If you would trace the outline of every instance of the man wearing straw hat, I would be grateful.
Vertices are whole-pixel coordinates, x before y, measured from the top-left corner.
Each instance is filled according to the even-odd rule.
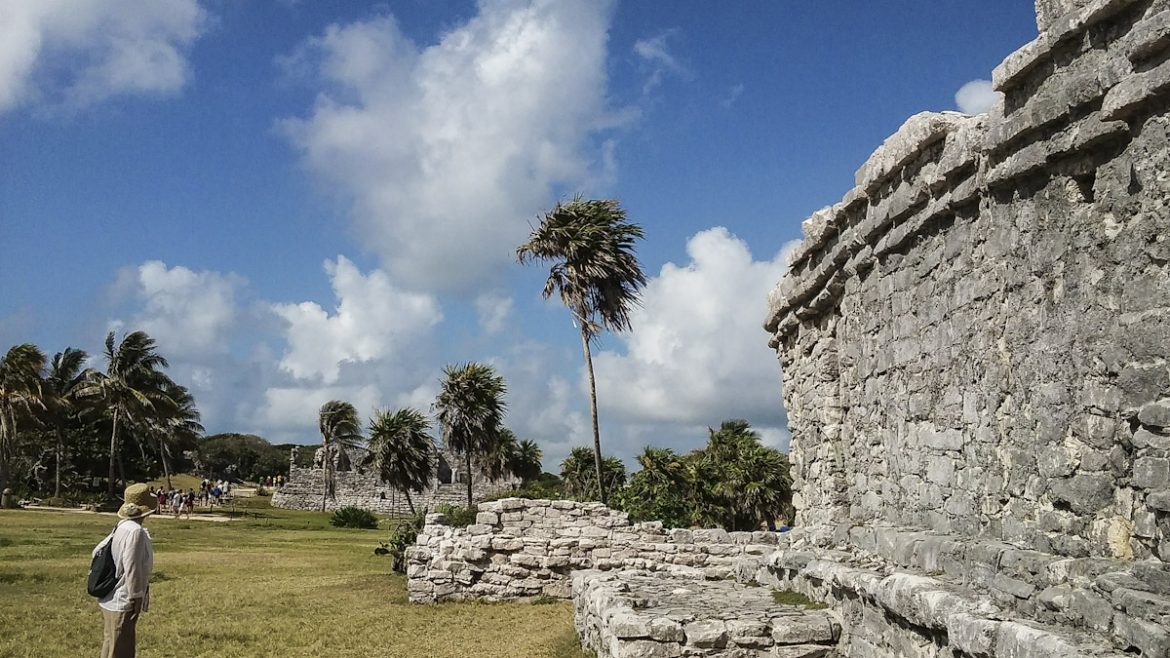
[[[144,519],[155,511],[156,501],[145,484],[135,484],[124,489],[124,503],[117,513],[120,520],[109,538],[117,582],[113,590],[98,601],[104,620],[104,628],[101,658],[134,658],[136,650],[136,626],[139,616],[149,608],[149,582],[153,565],[153,553],[150,535],[143,526]]]

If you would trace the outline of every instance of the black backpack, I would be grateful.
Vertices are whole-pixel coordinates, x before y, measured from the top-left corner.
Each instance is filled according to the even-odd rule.
[[[116,569],[112,552],[112,542],[114,531],[99,546],[92,560],[88,575],[87,590],[92,597],[102,598],[114,590],[117,584]]]

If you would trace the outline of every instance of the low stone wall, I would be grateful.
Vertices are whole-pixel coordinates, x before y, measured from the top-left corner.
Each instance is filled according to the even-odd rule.
[[[575,624],[584,647],[594,650],[599,658],[668,658],[682,656],[734,656],[738,658],[835,658],[842,627],[834,612],[775,603],[770,589],[726,581],[706,581],[684,576],[668,576],[647,572],[586,570],[573,573],[572,585],[575,605]]]
[[[509,498],[480,504],[476,524],[461,529],[447,525],[442,515],[431,515],[408,556],[409,595],[412,602],[430,602],[476,598],[499,600],[545,596],[569,598],[571,572],[583,569],[609,570],[623,568],[668,572],[700,578],[732,578],[740,564],[758,564],[776,547],[777,534],[764,532],[728,532],[721,530],[665,530],[660,523],[631,523],[626,513],[614,511],[598,503]]]

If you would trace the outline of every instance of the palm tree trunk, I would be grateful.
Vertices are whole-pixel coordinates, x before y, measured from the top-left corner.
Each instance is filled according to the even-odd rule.
[[[63,430],[59,425],[56,429],[56,435],[55,474],[55,478],[54,497],[60,498],[60,486],[61,460],[63,448]]]
[[[158,439],[160,457],[164,471],[165,478],[167,483],[168,490],[173,489],[167,458],[166,449],[160,436]]]
[[[116,406],[114,410],[110,447],[110,455],[108,479],[108,493],[111,497],[115,495],[115,472],[117,457],[117,436],[119,416],[119,411]]]
[[[9,448],[10,442],[14,441],[14,432],[10,426],[7,404],[0,404],[0,493],[9,486]]]
[[[466,463],[467,469],[466,473],[467,481],[467,507],[470,509],[473,503],[472,469],[472,459],[471,452],[469,449],[466,454]]]
[[[591,413],[594,447],[595,466],[600,502],[607,504],[607,494],[602,476],[603,468],[599,429],[595,376],[592,361],[588,335],[584,321],[580,322],[583,348],[589,378]]]
[[[408,505],[412,515],[417,514],[415,507],[413,504],[412,499],[409,492],[409,489],[405,489],[404,491]]]

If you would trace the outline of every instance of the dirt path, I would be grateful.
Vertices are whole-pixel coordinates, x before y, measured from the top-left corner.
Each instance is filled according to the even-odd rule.
[[[185,514],[178,519],[176,519],[170,514],[152,514],[151,519],[177,520],[187,521],[191,520],[222,523],[229,522],[231,518],[221,515],[194,514],[187,518]],[[90,515],[116,516],[116,513],[110,512],[97,512],[81,509],[73,509],[30,505],[23,508],[28,510],[83,514]]]

